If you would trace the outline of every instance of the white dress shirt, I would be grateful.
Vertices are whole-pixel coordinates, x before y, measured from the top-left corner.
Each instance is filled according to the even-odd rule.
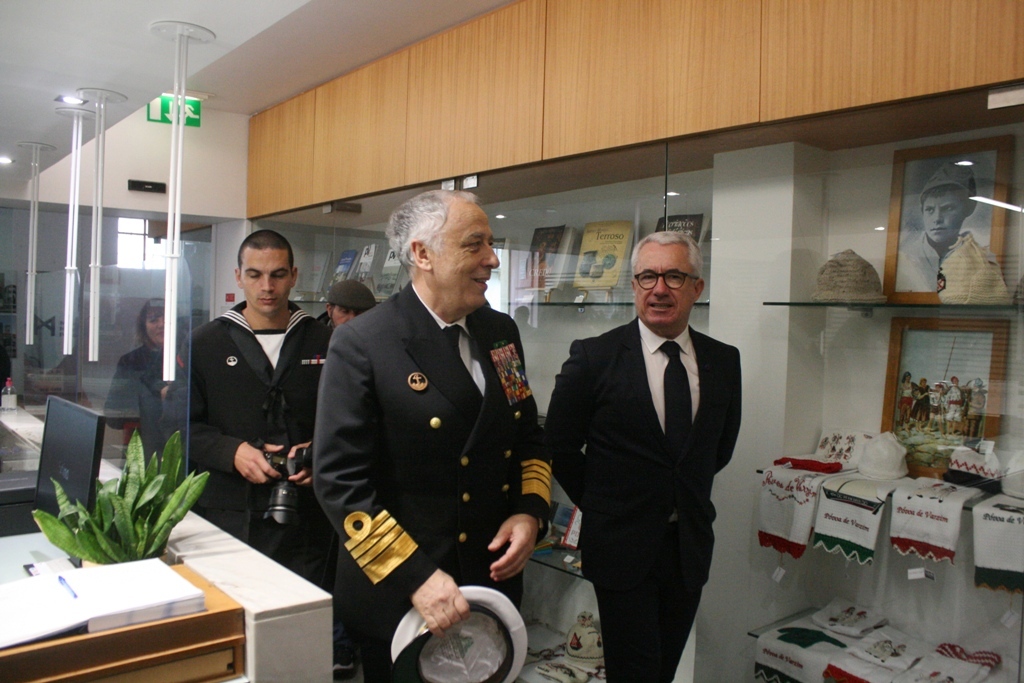
[[[657,335],[647,327],[642,321],[638,321],[641,340],[643,344],[644,358],[651,395],[663,432],[665,427],[665,411],[664,372],[668,365],[668,356],[659,349],[663,343],[670,340]],[[681,348],[681,360],[687,372],[690,389],[692,408],[691,418],[695,418],[698,410],[700,394],[698,365],[688,327],[674,340]]]
[[[480,361],[471,350],[470,341],[471,337],[466,326],[466,317],[464,316],[450,324],[461,328],[461,333],[459,339],[459,350],[463,363],[469,371],[482,396],[485,392],[486,381]],[[433,310],[424,302],[413,284],[412,289],[421,302],[442,330],[450,325],[435,314]]]

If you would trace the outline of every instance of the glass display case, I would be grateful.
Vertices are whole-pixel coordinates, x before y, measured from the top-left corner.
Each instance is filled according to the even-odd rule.
[[[863,564],[809,545],[799,559],[758,543],[764,470],[783,457],[813,453],[825,431],[895,433],[917,475],[940,477],[949,469],[949,457],[924,458],[914,441],[923,439],[947,457],[956,447],[1000,456],[1004,473],[1023,469],[1009,461],[1024,448],[1024,368],[1021,306],[1021,212],[992,206],[985,198],[1019,205],[1024,167],[1024,110],[985,110],[975,92],[627,148],[478,175],[475,189],[491,222],[501,261],[487,293],[492,306],[514,317],[522,333],[529,379],[542,414],[572,340],[597,335],[634,319],[628,259],[638,239],[662,228],[690,231],[703,249],[707,287],[690,320],[695,329],[740,348],[744,377],[743,424],[732,462],[715,478],[716,554],[697,620],[694,680],[750,680],[761,649],[747,633],[764,634],[840,597],[884,615],[890,626],[934,648],[943,642],[1000,654],[990,680],[1020,679],[1021,590],[996,590],[977,583],[972,507],[1000,493],[984,493],[962,512],[956,558],[938,561],[898,550],[890,544],[891,495],[882,505],[875,560]],[[387,257],[383,230],[390,210],[431,184],[341,201],[256,222],[284,233],[319,274],[309,280],[313,301],[322,297],[343,252],[376,244],[374,260],[364,272],[377,284]],[[970,189],[966,214],[952,232],[955,243],[943,254],[945,294],[899,284],[900,269],[907,271],[913,243],[926,230],[925,207],[931,184],[959,160],[975,163],[945,184]],[[579,578],[539,563],[528,568],[526,611],[564,632],[590,597]],[[947,392],[958,374],[963,412],[942,426],[901,411],[901,375]],[[981,561],[1020,562],[1014,571],[1024,578],[1024,536],[1011,536]],[[837,281],[833,269],[847,250],[858,258],[854,280]],[[586,238],[603,229],[616,234],[614,250],[592,248]],[[971,409],[967,388],[987,399]],[[993,151],[985,145],[992,139],[1008,140]]]

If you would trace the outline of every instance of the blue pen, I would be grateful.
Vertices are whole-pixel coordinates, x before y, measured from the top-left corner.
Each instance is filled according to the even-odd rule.
[[[77,599],[78,597],[77,593],[74,590],[68,583],[62,575],[58,575],[58,579],[60,583],[70,594],[73,599]]]

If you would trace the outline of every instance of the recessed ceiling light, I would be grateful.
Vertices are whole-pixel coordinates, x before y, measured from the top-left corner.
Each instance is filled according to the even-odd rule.
[[[955,165],[962,166],[973,166],[975,162],[968,160],[961,160],[955,162],[954,161]]]
[[[873,229],[876,231],[885,231],[885,226],[878,226]]]
[[[10,157],[4,156],[0,156],[0,165],[4,165],[11,164],[13,161]]]
[[[496,214],[495,218],[498,219],[503,219],[507,217],[503,214]]]
[[[54,99],[55,101],[71,105],[81,105],[86,103],[88,101],[74,95],[60,95]]]
[[[669,196],[679,196],[679,193],[677,192],[670,191],[666,193]]]

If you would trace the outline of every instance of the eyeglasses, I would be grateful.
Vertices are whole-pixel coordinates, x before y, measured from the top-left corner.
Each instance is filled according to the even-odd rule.
[[[662,273],[658,273],[653,271],[644,271],[634,276],[634,278],[640,287],[645,290],[652,290],[657,284],[659,278],[664,279],[666,286],[671,289],[679,289],[685,284],[687,277],[695,281],[699,278],[692,274],[674,270]]]

